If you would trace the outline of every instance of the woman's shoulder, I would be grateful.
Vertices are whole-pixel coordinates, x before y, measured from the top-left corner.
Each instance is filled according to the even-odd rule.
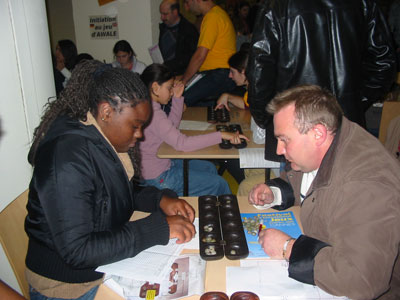
[[[136,58],[134,57],[135,62],[134,64],[134,68],[133,66],[132,71],[137,73],[142,74],[144,70],[147,66],[146,64],[140,61]]]

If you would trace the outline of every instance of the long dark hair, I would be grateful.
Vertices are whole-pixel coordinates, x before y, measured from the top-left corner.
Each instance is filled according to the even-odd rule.
[[[98,112],[98,104],[105,101],[109,103],[113,108],[118,110],[122,104],[129,103],[133,106],[143,102],[150,102],[148,91],[137,74],[121,68],[113,68],[96,60],[86,60],[76,66],[66,87],[61,93],[59,98],[46,104],[45,112],[38,127],[34,130],[34,137],[31,149],[28,156],[28,160],[30,164],[34,165],[35,156],[40,141],[44,138],[52,123],[59,115],[67,115],[71,118],[81,121],[86,121],[86,116],[89,111],[96,117]],[[139,147],[136,145],[128,151],[134,167],[136,177],[140,177],[140,158]]]
[[[145,69],[140,76],[140,77],[143,82],[147,87],[149,91],[151,90],[151,86],[153,82],[157,82],[160,86],[161,85],[165,82],[175,77],[172,71],[166,66],[162,64],[158,64],[154,63],[145,68]]]
[[[77,55],[78,55],[76,45],[70,40],[64,39],[66,40],[59,40],[58,43],[57,43],[64,58],[64,63],[66,68],[71,71],[74,68]]]
[[[136,54],[129,43],[125,40],[120,40],[114,45],[113,52],[115,56],[119,51],[121,51],[126,52],[131,54],[131,56],[129,57],[136,56]]]
[[[248,61],[249,53],[249,51],[245,50],[241,50],[237,52],[230,57],[228,61],[229,66],[241,72],[246,69]]]

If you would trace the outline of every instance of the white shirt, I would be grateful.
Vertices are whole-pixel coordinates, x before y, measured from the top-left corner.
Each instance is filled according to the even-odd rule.
[[[307,194],[307,192],[309,189],[318,171],[318,169],[307,173],[303,173],[302,180],[301,184],[300,197],[302,203],[304,199]]]

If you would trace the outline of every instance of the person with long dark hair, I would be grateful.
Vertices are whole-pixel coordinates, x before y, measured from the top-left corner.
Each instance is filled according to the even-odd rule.
[[[126,69],[136,73],[141,74],[146,67],[144,63],[140,61],[136,58],[136,54],[129,43],[125,40],[119,40],[114,46],[113,51],[116,61],[112,62],[113,67],[118,67]]]
[[[76,61],[77,54],[77,50],[76,46],[73,41],[66,39],[62,40],[59,40],[56,46],[54,60],[54,73],[56,89],[57,96],[65,87],[67,83],[71,76],[71,73],[75,65]]]
[[[151,246],[167,244],[170,238],[177,238],[178,243],[186,242],[193,238],[195,232],[193,224],[195,210],[185,201],[177,198],[177,194],[168,189],[160,190],[154,187],[138,187],[137,180],[140,175],[140,155],[137,140],[142,138],[143,128],[149,121],[151,114],[151,106],[147,90],[137,74],[121,68],[114,68],[94,60],[86,60],[77,65],[67,86],[55,101],[48,103],[40,124],[35,130],[33,143],[27,158],[35,169],[30,183],[25,228],[29,238],[28,252],[26,258],[26,275],[30,288],[31,299],[93,299],[104,275],[94,270],[99,266],[134,256]],[[135,210],[150,212],[148,217],[135,221],[129,221]]]
[[[182,95],[184,87],[182,82],[176,81],[171,70],[164,65],[158,64],[152,64],[146,68],[141,77],[148,89],[152,100],[153,112],[153,116],[151,122],[144,132],[145,140],[139,143],[142,155],[142,174],[146,184],[155,186],[159,188],[169,188],[174,190],[179,195],[183,195],[183,183],[182,179],[183,169],[183,160],[179,160],[161,159],[157,157],[157,152],[163,141],[179,151],[193,151],[221,143],[223,138],[234,144],[240,144],[240,137],[249,140],[245,136],[238,133],[222,132],[219,131],[211,133],[194,136],[187,136],[180,132],[179,127],[182,116],[184,105],[184,99]],[[231,194],[231,192],[227,182],[218,174],[214,164],[205,160],[189,160],[189,195],[191,196]],[[170,114],[168,116],[162,109],[161,105],[166,105],[170,101],[172,101]]]

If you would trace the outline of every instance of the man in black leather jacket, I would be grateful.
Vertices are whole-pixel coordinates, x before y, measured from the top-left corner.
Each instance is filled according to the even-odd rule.
[[[192,56],[196,50],[199,34],[195,26],[183,17],[179,12],[179,4],[177,0],[163,0],[160,6],[160,11],[162,23],[159,26],[160,31],[159,40],[159,46],[164,60],[164,64],[166,65],[177,75],[183,74],[187,67]]]
[[[278,159],[275,153],[276,143],[273,133],[272,117],[265,110],[266,106],[275,94],[288,88],[303,84],[315,84],[328,89],[335,95],[347,118],[365,127],[364,111],[373,103],[382,99],[383,95],[390,89],[395,77],[395,54],[388,28],[383,16],[376,3],[372,0],[267,0],[258,15],[253,33],[252,47],[246,73],[249,83],[249,102],[251,114],[259,126],[267,129],[266,138],[266,159],[274,160]]]

